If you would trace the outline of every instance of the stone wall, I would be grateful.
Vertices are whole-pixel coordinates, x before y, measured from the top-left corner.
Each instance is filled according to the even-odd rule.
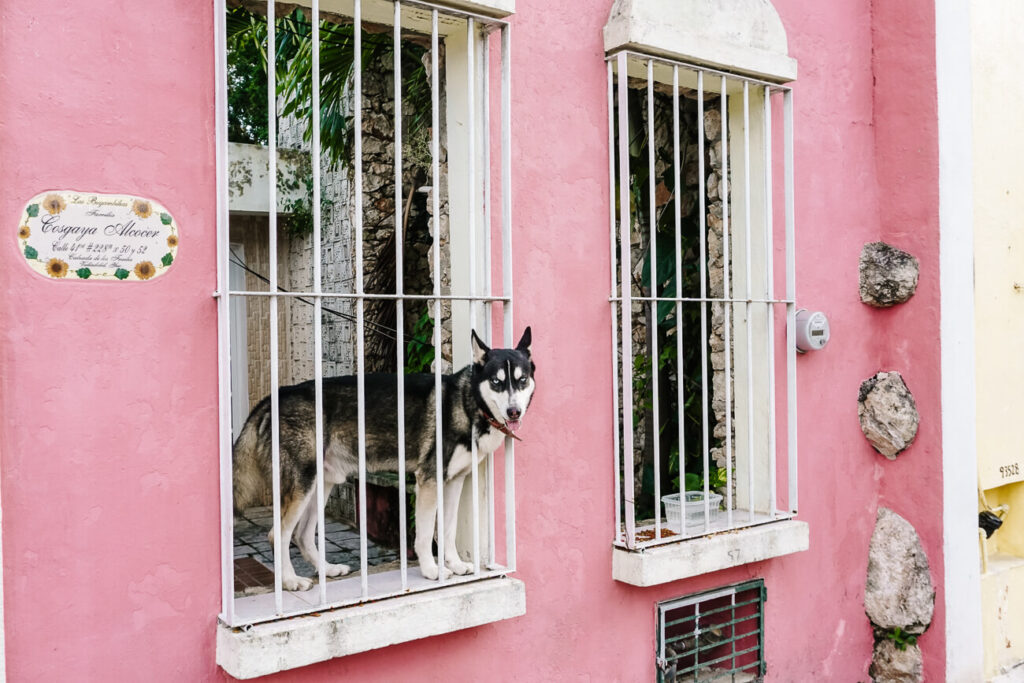
[[[366,293],[385,294],[395,293],[396,268],[394,178],[394,78],[391,54],[385,53],[364,65],[362,76],[362,214],[363,286]],[[356,272],[354,227],[356,218],[354,167],[342,163],[333,167],[326,155],[321,161],[322,213],[321,241],[322,287],[324,292],[354,293]],[[403,223],[403,289],[406,294],[428,294],[433,290],[429,258],[431,236],[426,215],[430,203],[415,190],[429,180],[429,158],[424,159],[422,140],[408,138],[403,129],[403,203],[396,215]],[[355,371],[356,327],[356,304],[349,298],[329,298],[325,299],[322,323],[323,371],[326,376],[349,374]],[[392,300],[369,300],[364,305],[364,355],[366,371],[394,371],[396,367],[396,306]],[[293,304],[290,314],[292,363],[305,378],[313,377],[313,307]],[[313,235],[291,235],[288,252],[290,281],[293,289],[312,291]],[[307,149],[301,124],[293,118],[280,121],[280,145]],[[427,305],[413,300],[404,304],[404,327],[406,340]],[[406,128],[414,112],[408,100],[403,102],[403,118]],[[351,113],[352,91],[347,89],[345,114]],[[442,261],[443,277],[447,277],[447,254]],[[447,216],[447,201],[442,201],[442,217]],[[442,218],[442,230],[447,230],[447,220]],[[442,140],[442,167],[445,154]],[[442,320],[451,319],[446,311]],[[442,250],[447,240],[442,235]]]
[[[722,179],[722,132],[720,107],[718,99],[705,104],[704,121],[707,177],[706,182],[706,213],[708,260],[708,295],[712,298],[727,298],[731,293],[725,291],[725,270],[726,264],[732,273],[732,263],[725,264],[723,243],[724,229],[724,203],[728,201],[729,178]],[[733,382],[735,363],[730,363],[730,374],[727,379],[725,366],[726,350],[726,306],[721,302],[711,302],[710,359],[712,370],[711,403],[715,421],[713,435],[716,444],[710,451],[711,458],[718,468],[735,467],[735,431],[730,435],[733,446],[731,454],[726,454],[726,412],[734,413],[734,391],[730,397],[730,406],[726,406],[726,382]],[[734,340],[730,338],[729,357],[734,358]]]

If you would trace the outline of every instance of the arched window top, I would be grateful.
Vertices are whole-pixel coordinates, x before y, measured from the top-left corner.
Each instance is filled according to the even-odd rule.
[[[777,12],[769,0],[615,0],[604,30],[605,49],[609,53],[622,49],[626,49],[755,76],[780,83],[796,79],[797,61],[789,56],[786,32]]]

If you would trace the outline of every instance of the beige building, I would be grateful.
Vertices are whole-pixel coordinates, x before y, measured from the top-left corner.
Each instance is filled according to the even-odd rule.
[[[1024,5],[1014,0],[989,0],[971,2],[975,284],[975,325],[977,389],[977,436],[979,479],[979,511],[989,510],[1002,517],[1003,525],[982,543],[982,569],[981,582],[986,680],[1021,680],[1024,662],[1024,438],[1024,357],[1021,353],[1021,340],[1024,336],[1024,170],[1024,138],[1018,133],[1024,101],[1019,65],[1024,59],[1024,47],[1017,28],[1024,22]]]

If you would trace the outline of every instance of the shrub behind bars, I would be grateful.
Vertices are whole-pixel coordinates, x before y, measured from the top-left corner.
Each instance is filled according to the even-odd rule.
[[[416,551],[423,577],[436,580],[439,570],[432,549],[437,509],[435,423],[440,420],[442,429],[444,528],[445,575],[470,573],[474,566],[459,559],[454,533],[463,483],[471,468],[472,448],[475,441],[478,464],[519,429],[535,389],[529,326],[514,349],[490,349],[472,332],[473,363],[442,379],[441,415],[435,414],[434,379],[433,374],[411,374],[404,377],[405,401],[406,468],[416,473]],[[317,511],[315,503],[316,477],[314,381],[279,389],[282,565],[284,590],[309,590],[314,580],[296,575],[287,550],[294,534],[303,557],[319,571],[319,554],[315,544]],[[323,379],[324,457],[325,499],[333,486],[358,473],[357,384],[355,375]],[[269,395],[252,410],[233,448],[234,505],[238,511],[269,490],[272,478],[271,412]],[[395,374],[369,374],[365,376],[365,446],[367,471],[393,471],[398,469],[397,379]],[[325,574],[332,578],[350,573],[348,565],[327,563]],[[276,544],[272,529],[268,536]]]

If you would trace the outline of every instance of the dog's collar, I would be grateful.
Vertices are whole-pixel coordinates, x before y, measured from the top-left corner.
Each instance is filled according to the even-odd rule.
[[[507,428],[504,424],[499,422],[481,408],[480,413],[487,421],[490,425],[507,436],[517,440],[521,441],[523,440]]]

